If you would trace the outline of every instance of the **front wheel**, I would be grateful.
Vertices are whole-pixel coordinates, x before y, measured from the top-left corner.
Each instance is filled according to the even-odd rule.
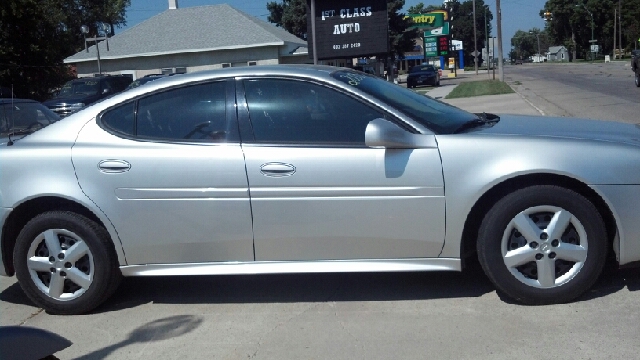
[[[604,222],[593,204],[582,196],[570,190],[554,186],[542,185],[518,190],[499,200],[487,214],[480,227],[478,241],[478,256],[484,271],[497,288],[510,297],[520,302],[528,304],[540,304],[563,303],[573,300],[589,289],[595,282],[603,270],[607,254],[607,239]]]
[[[635,73],[635,83],[637,87],[640,87],[640,69],[638,69]]]
[[[88,218],[72,212],[51,211],[37,216],[27,223],[18,236],[14,252],[14,262],[16,270],[16,276],[25,294],[36,304],[52,314],[81,314],[94,309],[110,296],[117,288],[121,275],[117,266],[117,260],[106,230]]]

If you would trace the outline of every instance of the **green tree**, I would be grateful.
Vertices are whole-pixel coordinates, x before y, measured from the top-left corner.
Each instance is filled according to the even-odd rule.
[[[2,0],[0,4],[0,63],[0,86],[13,87],[15,96],[40,100],[48,98],[51,90],[60,86],[67,80],[73,76],[69,68],[62,62],[65,58],[75,53],[84,47],[84,41],[79,29],[81,24],[85,24],[95,31],[98,22],[108,23],[112,26],[124,25],[124,9],[129,6],[130,0],[83,1],[75,0]],[[104,11],[107,15],[99,16]]]
[[[540,11],[540,16],[544,18],[544,11],[552,12],[552,20],[547,22],[546,29],[552,42],[556,45],[564,45],[572,52],[573,58],[589,55],[592,35],[600,46],[602,54],[611,54],[613,49],[614,21],[615,10],[621,4],[622,38],[622,46],[628,50],[637,47],[637,40],[640,36],[640,0],[588,0],[584,1],[574,0],[547,0],[544,9]],[[593,36],[592,33],[592,19],[593,15]]]
[[[307,15],[306,0],[282,0],[281,3],[274,1],[267,3],[267,9],[270,14],[267,18],[268,21],[275,24],[302,39],[307,39]]]

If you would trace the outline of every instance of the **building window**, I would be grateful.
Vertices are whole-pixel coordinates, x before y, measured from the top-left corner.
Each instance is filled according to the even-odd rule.
[[[165,68],[161,69],[161,71],[162,75],[169,75],[173,73],[173,69],[171,68]]]
[[[257,65],[257,61],[249,61],[247,62],[248,66],[255,66]]]
[[[178,74],[183,74],[187,73],[187,71],[186,67],[176,67],[175,69],[175,73]]]
[[[231,67],[231,63],[222,63],[221,66],[222,64],[222,68],[227,68]]]

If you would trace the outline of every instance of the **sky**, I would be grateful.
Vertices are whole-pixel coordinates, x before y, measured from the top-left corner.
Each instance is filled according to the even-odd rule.
[[[510,38],[519,30],[527,31],[535,27],[544,29],[544,21],[540,18],[539,11],[544,8],[546,0],[501,0],[502,20],[503,52],[506,58],[510,48]],[[266,21],[269,13],[266,7],[268,0],[228,0],[224,1],[212,0],[178,0],[178,8],[226,3],[235,8]],[[131,5],[126,11],[127,27],[131,27],[150,18],[155,15],[168,9],[168,0],[131,0]],[[435,0],[405,0],[404,12],[411,6],[421,2],[426,5],[441,5],[443,1]],[[497,27],[496,22],[496,0],[484,0],[490,8],[494,16],[492,36],[496,36]],[[126,28],[116,29],[116,33],[121,32]]]

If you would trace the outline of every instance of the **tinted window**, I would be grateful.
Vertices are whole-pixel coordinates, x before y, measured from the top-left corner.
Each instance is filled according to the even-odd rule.
[[[476,115],[468,113],[455,107],[425,96],[413,91],[375,77],[352,71],[344,70],[339,70],[330,75],[336,79],[362,91],[395,108],[439,134],[446,134],[455,132],[463,124],[474,119],[478,119]]]
[[[58,96],[83,95],[92,95],[97,94],[100,90],[99,80],[94,78],[88,78],[90,79],[73,80],[66,83],[61,89]]]
[[[10,131],[29,130],[36,131],[60,119],[59,116],[41,104],[36,102],[16,102],[12,103],[7,103],[0,105],[0,135],[5,137]]]
[[[135,102],[131,102],[112,109],[104,113],[101,118],[103,124],[110,129],[130,136],[134,135],[134,120]]]
[[[208,84],[196,85],[167,91],[140,99],[138,106],[136,133],[138,137],[144,138],[188,141],[215,142],[238,139],[236,124],[226,122],[226,104],[225,89],[226,85],[223,81]]]
[[[332,89],[315,84],[301,81],[274,79],[258,79],[244,81],[247,102],[256,142],[279,143],[327,144],[364,145],[366,125],[372,120],[385,117],[382,113],[364,104],[349,96]]]
[[[423,66],[416,66],[412,68],[411,67],[410,73],[421,72],[425,72],[429,71],[434,72],[436,71],[435,67],[434,67],[430,65],[425,65]]]

